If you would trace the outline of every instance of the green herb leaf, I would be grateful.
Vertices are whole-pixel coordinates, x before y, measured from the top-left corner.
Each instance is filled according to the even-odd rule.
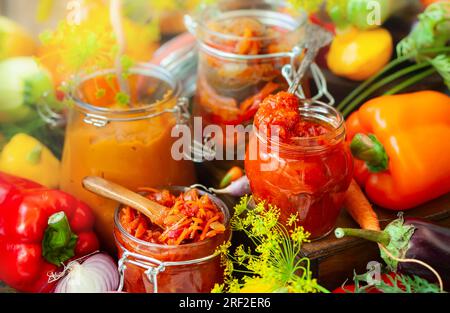
[[[96,90],[96,98],[99,99],[103,98],[106,94],[106,90],[103,88],[98,88],[100,89]]]
[[[354,275],[355,290],[354,293],[366,293],[375,288],[377,292],[388,293],[441,293],[439,286],[415,275],[411,276],[399,274],[384,275],[385,279],[378,280],[374,283],[368,283],[368,278],[371,277],[370,272],[368,274],[358,275]],[[343,288],[345,291],[345,286]]]
[[[419,20],[418,24],[414,28],[409,35],[402,40],[397,46],[397,53],[399,57],[406,56],[412,56],[419,62],[424,59],[429,57],[429,54],[423,55],[420,51],[425,49],[434,48],[441,48],[445,47],[450,39],[450,3],[445,1],[432,4],[422,13],[418,16]]]
[[[130,96],[127,94],[123,92],[118,92],[115,98],[117,103],[121,106],[128,106],[130,103]]]
[[[329,292],[320,286],[311,274],[309,259],[300,257],[302,244],[308,241],[309,234],[301,227],[296,226],[297,220],[296,216],[289,219],[290,229],[279,223],[280,210],[263,202],[258,203],[250,209],[253,199],[245,196],[235,208],[235,213],[231,220],[232,230],[243,232],[252,244],[252,246],[240,245],[233,252],[229,251],[232,244],[228,243],[218,248],[218,253],[222,255],[221,262],[225,269],[225,285],[217,285],[212,291],[219,292],[237,292],[241,291],[250,292],[260,291],[269,292],[292,292],[296,293],[313,292]],[[246,274],[241,279],[235,275]]]

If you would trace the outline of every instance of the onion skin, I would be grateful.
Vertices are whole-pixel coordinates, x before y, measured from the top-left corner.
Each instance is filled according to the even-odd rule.
[[[242,177],[233,182],[227,187],[223,189],[211,189],[211,191],[217,194],[226,194],[235,197],[241,197],[246,195],[251,194],[250,184],[248,179],[247,176],[242,176]]]
[[[119,275],[116,263],[110,256],[104,253],[98,253],[84,260],[81,264],[76,260],[68,264],[67,269],[67,274],[62,278],[61,278],[56,287],[54,293],[105,293],[118,291],[117,290],[119,283]]]

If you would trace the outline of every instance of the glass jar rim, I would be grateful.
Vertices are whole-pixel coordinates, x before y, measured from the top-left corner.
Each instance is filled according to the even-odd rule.
[[[93,105],[81,100],[77,93],[79,87],[87,81],[98,77],[107,76],[112,74],[116,74],[116,70],[112,68],[100,70],[89,74],[83,77],[78,81],[76,82],[75,86],[69,96],[72,101],[74,102],[76,107],[81,110],[96,114],[121,115],[134,115],[145,114],[178,98],[181,93],[181,83],[173,76],[171,72],[160,66],[148,63],[140,63],[129,69],[129,73],[157,79],[169,85],[172,89],[171,95],[162,100],[135,108],[119,109],[110,109],[110,108]],[[177,105],[174,101],[174,107]]]
[[[286,13],[262,9],[237,9],[222,13],[221,19],[225,18],[228,16],[234,17],[244,12],[256,17],[264,15],[266,18],[270,18],[271,21],[277,21],[276,26],[281,27],[288,30],[287,35],[291,34],[303,27],[307,21],[307,14],[303,11],[298,12],[298,17],[294,17]],[[270,36],[258,36],[246,37],[230,34],[226,34],[212,30],[206,25],[206,20],[197,16],[193,17],[187,16],[187,20],[186,24],[188,24],[192,21],[205,33],[223,40],[235,40],[233,41],[249,40],[258,41],[278,39],[279,35],[275,34]],[[194,34],[199,42],[201,47],[210,53],[219,55],[230,58],[232,57],[237,58],[249,59],[269,57],[284,57],[293,51],[278,52],[269,54],[251,55],[244,55],[222,51],[212,47],[198,38],[197,32],[193,31]],[[260,2],[275,5],[282,7],[287,7],[290,5],[285,1],[277,1],[265,0]],[[201,13],[206,14],[219,7],[219,3],[215,5],[210,6]]]
[[[310,120],[317,120],[322,121],[334,128],[330,131],[322,135],[307,137],[299,137],[295,139],[295,143],[282,143],[278,141],[274,141],[266,136],[263,131],[258,131],[257,127],[254,127],[254,133],[258,140],[265,145],[269,145],[273,150],[286,153],[306,153],[303,149],[308,148],[308,152],[314,153],[326,150],[332,145],[329,144],[325,145],[318,142],[323,141],[329,143],[334,141],[336,144],[345,138],[346,132],[345,118],[343,116],[336,108],[320,101],[315,101],[312,103],[303,103],[303,105],[299,107],[300,115]],[[326,113],[330,114],[334,120],[334,124],[324,119],[320,114],[326,114]]]
[[[124,205],[119,205],[116,209],[114,216],[114,221],[115,225],[122,235],[133,242],[147,248],[155,248],[169,250],[175,249],[179,249],[181,246],[172,245],[168,245],[152,243],[139,239],[135,237],[125,230],[120,222],[119,217],[120,212]],[[211,199],[221,210],[224,215],[225,223],[226,228],[228,229],[230,225],[231,216],[228,207],[221,199],[214,195],[205,191],[198,190],[200,194],[207,194]],[[196,248],[205,245],[209,244],[214,238],[210,238],[205,240],[197,242],[186,244],[180,245],[184,248]],[[185,192],[187,190],[192,189],[191,187],[173,186],[160,188],[163,189],[167,189],[171,191]]]

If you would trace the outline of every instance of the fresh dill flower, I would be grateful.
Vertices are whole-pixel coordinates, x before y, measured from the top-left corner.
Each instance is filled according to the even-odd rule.
[[[298,224],[298,213],[294,213],[296,214],[291,215],[288,220],[287,223],[288,226],[290,227],[296,224],[297,222]]]
[[[235,208],[235,213],[231,221],[232,231],[241,231],[247,236],[252,247],[240,245],[232,253],[230,243],[225,244],[217,249],[221,255],[221,262],[225,269],[225,284],[216,286],[212,291],[217,292],[317,292],[328,292],[325,288],[321,287],[312,276],[309,259],[301,257],[301,248],[303,243],[308,242],[309,234],[301,227],[296,226],[298,216],[293,216],[289,221],[289,225],[283,225],[279,222],[280,210],[261,201],[252,207],[253,202],[250,197],[244,197]]]

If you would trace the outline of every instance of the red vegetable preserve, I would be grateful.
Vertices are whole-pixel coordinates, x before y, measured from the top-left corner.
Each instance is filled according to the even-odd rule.
[[[167,213],[164,219],[164,229],[152,224],[148,218],[132,208],[120,206],[115,215],[115,236],[120,258],[119,265],[121,272],[124,291],[134,293],[209,293],[215,284],[223,282],[223,270],[220,263],[220,256],[215,255],[216,249],[230,238],[229,219],[229,213],[227,208],[221,200],[213,196],[194,189],[186,189],[179,187],[171,187],[171,191],[167,190],[160,191],[148,188],[143,189],[149,198],[167,207]]]
[[[285,224],[291,216],[297,214],[298,224],[302,225],[311,235],[312,239],[319,238],[329,233],[333,228],[341,209],[345,194],[351,181],[353,168],[353,161],[349,150],[345,143],[345,125],[344,120],[340,113],[330,106],[323,104],[304,104],[295,96],[284,91],[266,98],[255,116],[254,129],[247,151],[245,166],[254,196],[260,200],[276,206],[281,210],[280,220]]]

